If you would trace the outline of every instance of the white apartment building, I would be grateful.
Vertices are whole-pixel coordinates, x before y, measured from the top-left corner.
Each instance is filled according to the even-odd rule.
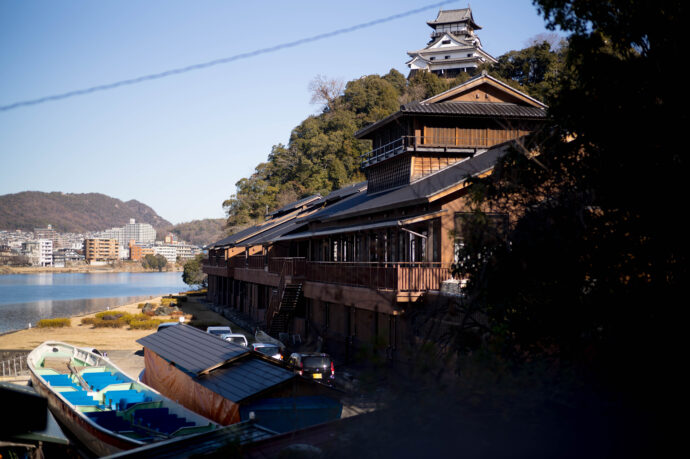
[[[122,227],[110,229],[102,232],[100,236],[104,238],[112,239],[116,239],[121,247],[128,247],[131,240],[134,240],[136,244],[141,245],[151,244],[154,243],[156,236],[156,232],[152,225],[145,223],[136,223],[134,219],[130,219],[129,223]]]
[[[53,241],[48,239],[38,239],[39,247],[39,266],[52,266],[53,262]]]
[[[153,250],[155,255],[161,255],[165,257],[168,263],[175,263],[177,258],[177,246],[169,244],[157,244],[153,246]]]

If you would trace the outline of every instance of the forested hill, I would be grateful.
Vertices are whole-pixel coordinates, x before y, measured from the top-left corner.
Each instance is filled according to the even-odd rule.
[[[312,101],[322,105],[322,112],[306,119],[292,131],[288,145],[274,145],[266,162],[258,164],[253,175],[236,183],[236,191],[223,204],[228,216],[227,224],[230,232],[262,220],[267,210],[274,210],[290,202],[315,193],[323,194],[364,179],[360,169],[360,155],[370,149],[370,141],[361,141],[354,138],[354,132],[397,111],[402,104],[427,98],[460,84],[470,78],[466,73],[453,80],[442,79],[431,73],[421,72],[408,80],[395,69],[384,75],[368,75],[345,83],[319,76],[311,83]],[[499,58],[498,63],[486,69],[490,74],[548,104],[563,61],[563,50],[548,41],[542,41],[522,50],[509,52]]]
[[[196,220],[182,223],[169,227],[162,227],[157,230],[158,239],[162,239],[168,233],[175,233],[180,239],[195,245],[202,247],[225,237],[225,219],[219,218],[217,219],[210,219]]]
[[[150,207],[136,200],[131,200],[126,202],[98,193],[72,194],[57,192],[46,193],[42,192],[29,191],[0,196],[0,229],[9,230],[19,229],[30,231],[37,227],[44,227],[50,223],[57,232],[74,232],[95,231],[124,226],[132,218],[141,223],[148,223],[157,228],[173,226],[170,222],[162,218]]]

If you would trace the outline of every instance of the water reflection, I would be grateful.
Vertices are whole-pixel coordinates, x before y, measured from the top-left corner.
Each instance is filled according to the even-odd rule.
[[[0,333],[12,330],[27,328],[29,321],[33,324],[44,318],[67,317],[77,314],[85,314],[136,301],[140,301],[155,296],[187,290],[181,279],[181,272],[170,273],[79,273],[59,274],[5,275],[0,276]]]

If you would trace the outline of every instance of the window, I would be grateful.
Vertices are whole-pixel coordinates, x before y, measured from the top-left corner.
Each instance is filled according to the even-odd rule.
[[[447,55],[443,58],[446,59],[450,59],[451,56],[449,55]]]
[[[449,40],[443,40],[442,43],[444,45],[450,45],[451,43],[451,41]]]
[[[433,56],[429,58],[431,59],[429,60],[435,60],[435,57]]]

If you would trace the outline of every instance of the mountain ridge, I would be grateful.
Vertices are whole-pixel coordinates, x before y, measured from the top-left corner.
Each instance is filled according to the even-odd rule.
[[[124,201],[99,193],[77,193],[25,191],[0,196],[0,229],[32,231],[38,227],[44,227],[50,224],[57,232],[71,232],[78,233],[90,231],[100,231],[114,227],[124,226],[132,218],[141,223],[148,223],[156,228],[173,227],[172,223],[160,216],[149,206],[135,199]]]

